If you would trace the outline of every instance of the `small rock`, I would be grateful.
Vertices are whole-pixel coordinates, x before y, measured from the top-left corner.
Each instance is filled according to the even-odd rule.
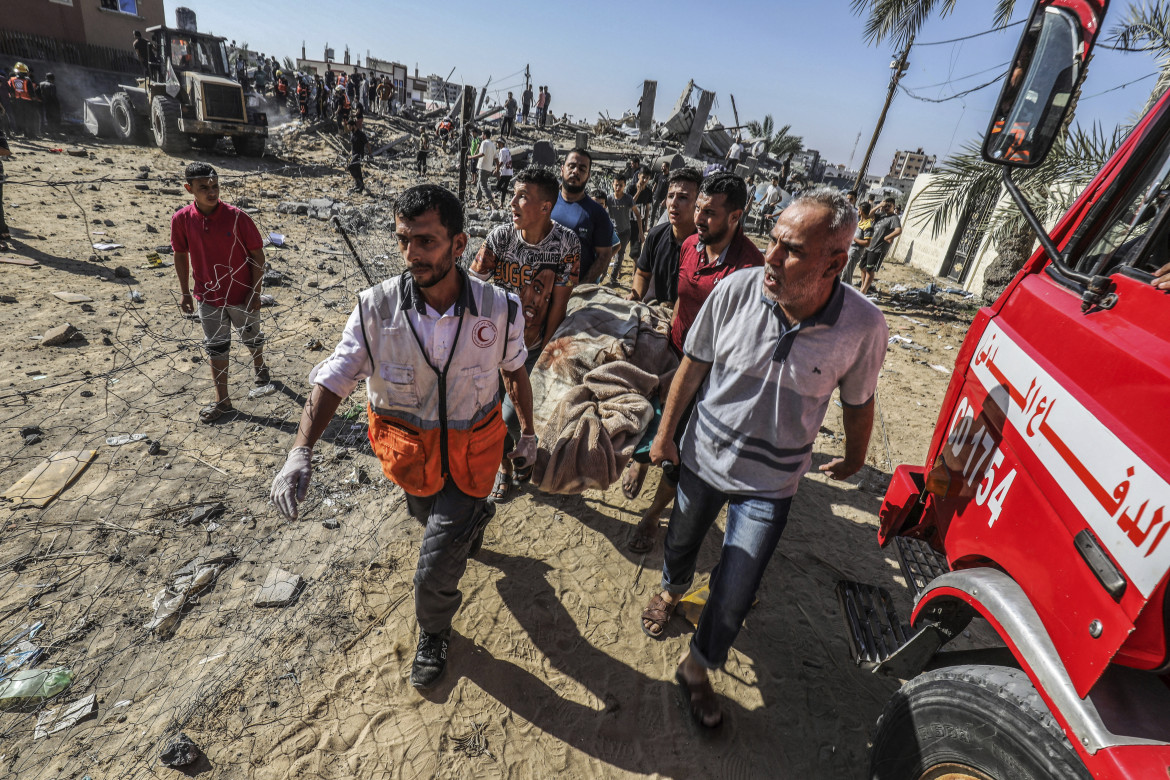
[[[57,218],[62,220],[68,218],[67,215],[63,214],[57,214]]]
[[[41,435],[37,434],[29,434],[23,438],[23,441],[26,446],[31,446],[40,443],[43,439]]]
[[[80,396],[86,398],[93,397],[94,393],[88,390],[84,390],[80,392]]]
[[[153,440],[150,444],[148,450],[148,454],[152,455],[158,455],[161,451],[161,445],[159,441]]]
[[[142,191],[149,191],[149,185],[145,184],[134,184],[135,189]]]
[[[197,745],[188,737],[181,732],[174,740],[170,742],[160,756],[160,760],[163,765],[171,767],[185,767],[195,762],[203,755]]]
[[[80,307],[81,311],[89,313],[92,313],[96,311],[94,307],[87,303],[83,303]]]
[[[323,343],[318,339],[312,339],[305,344],[305,348],[311,351],[319,351],[323,349]]]
[[[107,218],[103,220],[103,224],[107,227],[111,227],[115,226],[115,222],[112,220]]]
[[[179,188],[171,187],[165,187],[160,189],[160,193],[164,195],[168,195],[179,196],[183,195],[183,190]]]
[[[35,434],[43,434],[43,430],[36,426],[27,426],[20,429],[20,435],[24,437]]]
[[[75,147],[67,150],[67,154],[71,156],[80,157],[88,157],[88,151],[84,149],[79,147]]]
[[[310,288],[316,288],[319,286],[319,282],[315,280],[311,280],[307,282],[307,286]]]
[[[137,290],[132,290],[128,296],[131,302],[136,303],[144,303],[144,298],[141,292]]]
[[[119,278],[129,278],[131,274],[130,270],[124,266],[117,266],[114,270],[114,275]]]
[[[332,530],[337,530],[340,526],[340,522],[335,518],[329,518],[322,521],[322,526],[327,529]]]
[[[57,346],[62,345],[73,339],[78,332],[76,328],[67,322],[45,332],[41,341],[41,346]]]
[[[270,269],[265,271],[262,282],[264,287],[279,286],[284,283],[284,277],[282,273],[273,269]]]
[[[146,224],[145,228],[148,233],[153,233],[157,234],[159,232],[157,228],[150,224]]]
[[[108,157],[104,158],[100,161],[104,164],[114,164],[114,162],[113,158]]]

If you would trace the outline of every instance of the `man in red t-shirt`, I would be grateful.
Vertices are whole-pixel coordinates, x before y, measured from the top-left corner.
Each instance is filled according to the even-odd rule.
[[[671,346],[681,359],[686,335],[703,305],[720,281],[739,269],[763,266],[764,256],[742,230],[741,223],[747,200],[747,188],[743,179],[735,174],[721,173],[705,177],[699,191],[695,208],[696,233],[685,240],[681,246],[677,301],[670,329]],[[658,532],[661,514],[677,493],[677,471],[661,479],[651,505],[643,515],[628,545],[633,553],[646,553],[652,548]],[[694,403],[683,412],[675,437],[680,438]],[[662,395],[667,394],[672,374],[661,379]]]
[[[233,409],[228,393],[228,359],[232,327],[252,355],[257,388],[270,384],[270,374],[262,356],[263,335],[259,321],[260,294],[265,261],[261,237],[253,221],[245,212],[219,200],[218,174],[209,164],[197,162],[186,167],[186,190],[194,195],[194,202],[175,213],[171,221],[171,241],[181,295],[180,309],[186,314],[194,313],[197,300],[199,317],[204,333],[204,347],[208,354],[217,401],[199,411],[200,420],[207,423],[214,422]],[[190,278],[195,279],[193,292],[189,286]]]

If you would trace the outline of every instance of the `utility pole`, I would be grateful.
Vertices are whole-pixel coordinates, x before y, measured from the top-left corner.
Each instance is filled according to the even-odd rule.
[[[890,106],[895,95],[900,80],[909,66],[908,55],[914,41],[914,35],[912,34],[897,59],[891,63],[892,73],[886,99],[869,145],[866,152],[853,187],[858,193],[859,199],[862,193],[862,187],[872,155],[885,121]]]
[[[525,84],[526,91],[531,89],[531,85],[530,66],[526,63],[525,74],[526,79]]]
[[[459,147],[459,197],[461,202],[465,202],[466,196],[468,154],[469,148],[469,132],[476,89],[471,85],[463,86],[461,121]]]

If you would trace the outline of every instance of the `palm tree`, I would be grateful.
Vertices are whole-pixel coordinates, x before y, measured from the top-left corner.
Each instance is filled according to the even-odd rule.
[[[1157,55],[1159,76],[1148,100],[1141,113],[1145,114],[1170,87],[1170,4],[1165,0],[1155,0],[1151,6],[1130,4],[1126,14],[1112,31],[1110,37],[1120,48],[1141,51],[1151,51]]]
[[[912,35],[917,34],[921,27],[934,11],[938,10],[941,17],[947,16],[954,10],[957,0],[850,0],[854,13],[867,15],[865,30],[865,39],[868,43],[877,44],[889,38],[900,50]],[[1012,16],[1016,0],[997,0],[992,23],[997,27],[1004,27]]]
[[[786,125],[776,130],[773,118],[770,114],[765,116],[762,122],[754,120],[747,122],[747,129],[754,138],[761,139],[765,142],[765,153],[778,158],[797,153],[803,150],[803,144],[802,137],[790,135],[791,125]]]
[[[1000,198],[1002,186],[1002,167],[983,161],[979,144],[971,141],[959,152],[935,167],[931,181],[914,199],[912,220],[918,224],[929,223],[934,237],[960,217],[971,204],[985,203],[994,198],[998,202],[986,227],[996,247],[998,258],[986,271],[983,298],[989,303],[994,301],[1030,256],[1035,238],[1014,201]],[[1096,125],[1087,132],[1078,125],[1064,129],[1043,163],[1034,169],[1021,169],[1013,172],[1013,178],[1043,224],[1049,224],[1067,209],[1120,145],[1129,128],[1118,126],[1109,134]]]

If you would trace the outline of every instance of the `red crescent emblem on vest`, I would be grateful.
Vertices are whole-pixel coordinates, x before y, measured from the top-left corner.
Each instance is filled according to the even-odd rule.
[[[473,341],[476,346],[483,348],[492,346],[495,342],[497,335],[497,329],[493,322],[489,320],[483,320],[474,327],[472,333]]]

